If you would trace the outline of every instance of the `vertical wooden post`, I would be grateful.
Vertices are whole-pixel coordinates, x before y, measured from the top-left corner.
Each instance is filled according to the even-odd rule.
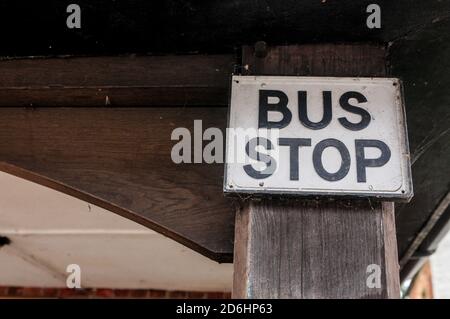
[[[234,277],[233,298],[399,298],[399,273],[393,203],[372,202],[368,199],[352,200],[317,200],[276,200],[246,201],[236,215],[234,263]],[[386,72],[384,48],[370,45],[317,45],[272,47],[267,49],[259,45],[256,53],[254,47],[243,47],[243,64],[249,74],[276,75],[358,76],[384,76]],[[375,285],[377,275],[379,275],[379,286]]]

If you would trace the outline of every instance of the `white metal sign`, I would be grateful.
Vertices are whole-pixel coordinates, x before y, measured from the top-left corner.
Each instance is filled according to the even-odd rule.
[[[224,191],[230,193],[256,193],[310,195],[342,195],[365,196],[409,200],[412,196],[412,187],[406,126],[400,80],[392,78],[348,78],[257,76],[233,76],[227,140]]]

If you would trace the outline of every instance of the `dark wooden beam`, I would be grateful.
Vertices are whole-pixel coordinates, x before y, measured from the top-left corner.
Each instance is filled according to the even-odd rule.
[[[206,106],[227,105],[227,100],[230,74],[234,71],[235,61],[233,55],[185,55],[181,56],[134,56],[100,57],[73,57],[0,60],[0,106],[166,106]]]
[[[322,199],[313,200],[288,200],[247,200],[236,214],[234,264],[235,268],[233,294],[234,298],[400,298],[399,269],[395,228],[394,203],[371,202],[369,199],[348,201]],[[310,51],[298,46],[269,47],[267,51],[244,47],[243,62],[249,74],[280,75],[372,76],[381,76],[386,74],[385,52],[383,47],[358,45],[344,46],[335,46],[331,44],[316,47]],[[380,287],[370,287],[367,282],[373,266],[378,267],[380,278]]]
[[[176,141],[171,141],[172,130],[178,127],[186,127],[192,132],[195,119],[202,119],[204,127],[215,127],[224,128],[226,120],[226,108],[183,108],[177,107],[159,108],[1,108],[0,109],[0,170],[34,181],[107,209],[147,226],[217,261],[228,262],[232,260],[234,221],[232,201],[224,198],[222,191],[223,164],[175,164],[171,159],[171,150]]]
[[[368,74],[372,76],[382,76],[386,75],[386,52],[383,45],[365,44],[353,45],[355,44],[326,44],[322,45],[301,45],[279,46],[268,46],[264,58],[257,57],[254,46],[243,46],[243,69],[244,75],[258,74],[263,75],[315,76],[364,76]]]

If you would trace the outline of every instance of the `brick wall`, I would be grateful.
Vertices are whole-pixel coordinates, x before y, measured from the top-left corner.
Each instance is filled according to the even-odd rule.
[[[154,290],[148,289],[105,289],[101,288],[91,289],[79,289],[57,288],[14,287],[4,287],[0,286],[0,298],[161,298],[196,299],[228,299],[231,297],[230,293],[216,292],[199,292],[177,291]]]
[[[415,277],[411,285],[410,291],[408,297],[412,299],[433,299],[432,275],[431,270],[430,262],[427,261],[422,268]]]

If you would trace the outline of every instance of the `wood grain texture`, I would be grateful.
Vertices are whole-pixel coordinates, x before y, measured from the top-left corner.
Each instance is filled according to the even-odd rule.
[[[395,207],[393,202],[382,202],[382,220],[384,248],[386,282],[387,298],[400,298],[400,270],[398,250],[396,233],[395,212]]]
[[[226,120],[226,108],[158,108],[0,108],[0,170],[26,178],[51,187],[113,211],[156,230],[218,261],[232,261],[234,215],[231,201],[223,198],[222,187],[223,164],[174,164],[171,159],[171,148],[178,141],[171,141],[172,129],[186,126],[192,133],[194,119],[202,119],[204,127],[224,127]]]
[[[281,200],[246,201],[243,209],[237,212],[235,227],[235,245],[234,262],[235,272],[233,294],[233,298],[399,298],[399,271],[395,232],[394,207],[392,203],[372,202],[365,200],[344,201],[340,200],[314,200],[282,201]],[[273,47],[264,52],[257,52],[251,47],[245,47],[243,51],[243,63],[248,74],[280,75],[347,76],[382,76],[386,74],[385,51],[383,47],[372,45],[326,45],[320,46],[287,46]],[[381,287],[372,289],[366,284],[371,271],[369,265],[377,265],[381,272]]]
[[[234,298],[399,298],[398,265],[392,255],[396,253],[396,247],[391,246],[395,241],[395,235],[392,231],[393,212],[393,203],[370,202],[366,200],[350,201],[328,201],[322,200],[284,201],[267,200],[259,202],[249,200],[238,213],[236,219],[236,235],[240,234],[235,243],[235,266],[239,272],[235,278]],[[367,267],[373,263],[381,267],[381,288],[370,288],[366,285],[369,274]],[[245,247],[239,247],[240,243],[245,243]]]
[[[230,75],[233,71],[235,62],[233,55],[175,55],[171,56],[139,56],[105,57],[73,57],[0,60],[0,106],[156,106],[172,106],[199,105],[204,106],[227,105],[227,99]]]
[[[374,77],[386,75],[386,68],[385,49],[383,45],[365,44],[356,45],[348,44],[327,44],[319,45],[305,45],[271,46],[267,47],[266,57],[261,58],[256,55],[254,46],[243,46],[243,58],[244,74],[301,76],[349,76],[353,77],[364,76],[369,76]]]

